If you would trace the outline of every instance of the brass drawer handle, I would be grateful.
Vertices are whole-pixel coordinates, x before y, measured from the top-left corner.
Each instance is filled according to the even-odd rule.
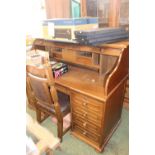
[[[84,130],[83,135],[86,135],[88,133],[85,131]]]
[[[87,122],[84,122],[83,125],[85,128],[87,126]]]
[[[85,118],[87,115],[86,111],[83,115]]]
[[[88,104],[85,102],[83,102],[83,106],[86,106]]]

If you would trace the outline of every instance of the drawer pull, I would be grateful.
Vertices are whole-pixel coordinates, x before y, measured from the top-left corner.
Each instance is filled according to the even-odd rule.
[[[83,102],[83,106],[86,106],[88,104],[85,102]]]
[[[85,95],[83,99],[86,100],[88,99]]]
[[[83,116],[86,117],[87,115],[87,113],[84,113]]]
[[[84,122],[83,125],[85,128],[87,126],[87,122]]]
[[[88,133],[85,131],[84,130],[83,135],[86,135]]]

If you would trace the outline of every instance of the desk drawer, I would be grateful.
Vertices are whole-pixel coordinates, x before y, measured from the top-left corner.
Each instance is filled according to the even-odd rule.
[[[83,137],[87,139],[92,141],[93,142],[100,143],[100,137],[102,136],[98,136],[94,134],[93,134],[86,130],[82,128],[78,125],[77,124],[73,124],[73,131],[79,134]]]
[[[94,99],[84,95],[76,93],[72,93],[71,97],[72,99],[72,104],[74,104],[74,107],[78,107],[77,106],[83,109],[88,109],[90,111],[98,114],[102,114],[103,110],[104,103],[98,101]]]
[[[84,95],[77,93],[72,93],[72,96],[73,100],[82,102],[84,104],[85,103],[90,106],[95,108],[96,109],[100,109],[102,106],[104,104],[92,98],[85,95]]]
[[[74,118],[73,124],[75,124],[79,126],[83,129],[89,132],[98,136],[101,135],[101,127],[96,126],[98,125],[93,124],[90,122],[84,119],[83,120],[76,118],[75,120]]]
[[[101,102],[86,96],[81,94],[77,94],[76,92],[72,92],[71,95],[72,114],[72,118],[73,122],[77,123],[78,120],[78,122],[80,121],[82,122],[83,120],[91,124],[100,128],[102,125],[103,118],[104,112],[104,103]],[[94,129],[98,131],[98,129],[95,129],[94,127]]]
[[[87,111],[81,112],[83,111],[78,111],[78,109],[76,109],[76,111],[73,109],[75,108],[72,109],[73,113],[72,116],[73,114],[73,120],[77,118],[83,120],[83,119],[90,122],[90,123],[94,124],[98,126],[101,126],[102,117],[100,117],[91,113],[85,112]]]
[[[87,104],[86,102],[77,101],[73,100],[70,102],[72,102],[72,106],[74,111],[77,112],[79,112],[83,114],[83,113],[92,114],[92,117],[95,116],[95,118],[101,118],[102,116],[103,111],[102,107],[100,108],[94,108],[96,107],[89,105],[91,104]]]

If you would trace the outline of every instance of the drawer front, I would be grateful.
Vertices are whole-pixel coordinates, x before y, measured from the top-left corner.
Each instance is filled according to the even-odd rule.
[[[103,111],[102,107],[97,109],[93,106],[91,106],[91,105],[87,103],[82,101],[78,101],[72,100],[73,110],[73,111],[78,112],[84,114],[82,113],[87,113],[85,114],[90,115],[91,113],[92,117],[94,117],[96,119],[100,119],[102,116]]]
[[[102,119],[103,121],[104,108],[105,104],[101,102],[94,99],[81,94],[76,93],[72,92],[71,95],[71,100],[72,110],[75,115],[73,116],[75,117],[79,117],[79,116],[83,119],[87,119],[91,122],[99,125],[100,127],[101,121]]]
[[[86,139],[96,143],[100,143],[100,137],[102,136],[98,136],[94,134],[93,134],[86,130],[82,128],[78,125],[73,123],[73,127],[74,131],[75,132],[79,134],[83,137],[86,138]]]
[[[93,107],[94,110],[97,111],[98,111],[102,108],[103,104],[100,102],[96,100],[81,94],[73,93],[72,94],[72,100],[79,103],[79,105]]]
[[[103,108],[104,104],[103,103],[91,98],[81,94],[76,93],[72,93],[71,98],[71,100],[74,110],[79,111],[79,107],[80,108],[82,112],[83,110],[94,114],[100,116],[102,116],[103,111],[104,107]]]
[[[101,127],[102,118],[98,118],[98,116],[91,115],[93,114],[91,113],[85,112],[81,113],[81,111],[76,111],[75,113],[74,108],[72,114],[73,120],[77,121],[75,120],[79,119],[77,120],[84,120],[89,122],[99,127]]]
[[[97,136],[101,135],[101,127],[96,126],[98,125],[93,124],[88,121],[83,119],[84,120],[81,120],[77,118],[78,119],[74,119],[73,124],[80,126],[81,128],[91,133],[92,134],[97,135]]]
[[[72,114],[72,129],[73,127],[73,126],[77,126],[81,128],[83,130],[87,131],[88,136],[90,134],[92,134],[98,136],[102,134],[101,132],[102,128],[104,112],[104,103],[101,102],[87,96],[73,92],[71,92],[71,96]]]

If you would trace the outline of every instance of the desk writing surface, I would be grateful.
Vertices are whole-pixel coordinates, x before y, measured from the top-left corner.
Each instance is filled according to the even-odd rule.
[[[100,77],[97,72],[92,71],[90,70],[77,67],[69,66],[69,71],[56,79],[55,78],[55,83],[65,87],[67,88],[75,91],[89,96],[97,99],[103,101],[105,101],[104,89],[103,84],[103,77]]]

